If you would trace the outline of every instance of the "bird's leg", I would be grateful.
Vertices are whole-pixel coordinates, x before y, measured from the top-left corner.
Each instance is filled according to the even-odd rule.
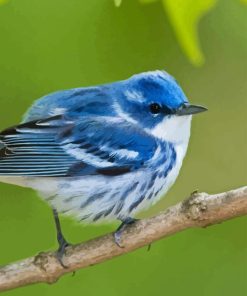
[[[59,247],[56,253],[57,254],[57,258],[61,265],[65,268],[67,267],[63,264],[62,258],[65,253],[66,247],[68,247],[70,245],[64,237],[63,232],[62,234],[61,226],[59,218],[58,213],[55,208],[54,210],[53,208],[53,214],[55,222],[57,235],[57,239],[59,246]]]
[[[121,244],[121,237],[124,230],[130,225],[136,222],[137,221],[139,220],[134,218],[129,217],[123,220],[121,220],[122,222],[115,232],[114,233],[114,240],[117,246],[121,247],[122,248],[124,247]]]

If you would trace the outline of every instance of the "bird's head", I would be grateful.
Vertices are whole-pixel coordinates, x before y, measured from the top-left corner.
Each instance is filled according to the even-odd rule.
[[[190,130],[191,115],[208,110],[201,106],[189,104],[188,100],[175,79],[164,71],[154,71],[135,75],[128,79],[122,82],[122,100],[115,103],[115,108],[118,113],[127,120],[137,124],[148,132],[161,139],[175,143],[187,140]]]

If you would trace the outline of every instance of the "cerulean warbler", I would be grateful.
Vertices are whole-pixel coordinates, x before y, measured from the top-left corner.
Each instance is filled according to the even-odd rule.
[[[117,219],[123,222],[115,234],[115,241],[119,244],[121,231],[125,225],[133,222],[135,216],[139,211],[149,207],[159,200],[169,189],[177,177],[188,146],[192,114],[199,113],[207,109],[201,106],[191,105],[175,79],[164,71],[154,71],[135,75],[126,80],[94,87],[78,88],[52,93],[36,101],[26,114],[22,123],[0,132],[0,181],[33,188],[39,192],[40,196],[48,202],[53,209],[58,232],[59,250],[60,259],[67,244],[61,232],[57,212],[71,215],[80,221],[92,222]]]

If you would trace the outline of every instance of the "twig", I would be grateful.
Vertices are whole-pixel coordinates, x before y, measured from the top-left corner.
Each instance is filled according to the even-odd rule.
[[[204,227],[247,214],[247,186],[235,190],[213,195],[209,195],[205,193],[194,193],[187,199],[169,208],[155,217],[139,221],[125,231],[122,238],[122,243],[125,248],[120,248],[114,243],[112,233],[81,244],[69,247],[63,261],[68,268],[63,268],[55,257],[54,252],[41,253],[37,256],[25,259],[16,263],[12,263],[6,266],[0,268],[0,291],[7,290],[31,284],[44,282],[49,283],[53,283],[59,279],[62,275],[90,266],[103,262],[117,256],[130,252],[160,239],[192,227]]]

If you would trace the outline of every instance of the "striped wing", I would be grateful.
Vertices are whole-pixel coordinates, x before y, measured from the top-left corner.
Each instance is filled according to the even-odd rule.
[[[113,176],[130,172],[144,166],[153,154],[156,146],[155,142],[150,137],[122,121],[116,122],[104,116],[83,117],[76,121],[72,120],[66,120],[61,116],[57,115],[43,120],[37,120],[22,124],[6,130],[0,133],[0,143],[3,147],[0,150],[0,175],[9,176],[48,176],[52,177],[63,176],[79,176],[93,174],[99,174]]]
[[[63,176],[67,174],[68,168],[76,162],[75,158],[65,152],[61,145],[56,141],[56,137],[59,131],[62,128],[60,118],[56,116],[46,120],[32,121],[3,131],[0,135],[0,141],[4,147],[0,151],[0,175],[11,176]]]

